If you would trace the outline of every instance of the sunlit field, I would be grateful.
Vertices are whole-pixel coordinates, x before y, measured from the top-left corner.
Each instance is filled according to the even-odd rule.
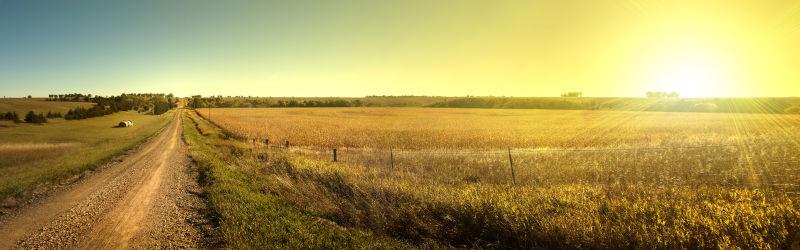
[[[562,149],[701,146],[712,145],[757,145],[784,142],[798,143],[800,123],[800,116],[794,115],[676,113],[652,112],[545,110],[455,109],[403,108],[343,108],[259,109],[199,109],[198,113],[207,117],[211,111],[212,121],[238,136],[254,139],[269,139],[274,143],[282,143],[287,139],[293,145],[329,148],[335,147],[389,149],[422,149],[426,150],[449,149],[557,148]]]
[[[800,146],[797,140],[800,127],[799,115],[670,113],[607,111],[579,111],[381,108],[303,108],[299,109],[211,109],[211,121],[222,128],[228,136],[245,143],[223,149],[226,162],[264,183],[263,192],[279,194],[297,206],[344,226],[362,228],[417,244],[431,240],[453,246],[516,247],[669,247],[787,247],[796,239],[800,225]],[[198,113],[208,119],[208,109],[199,109]],[[334,147],[337,151],[337,162],[332,164]]]

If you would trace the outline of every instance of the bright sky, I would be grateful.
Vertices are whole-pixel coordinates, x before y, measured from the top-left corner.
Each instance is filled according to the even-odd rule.
[[[678,91],[684,96],[800,96],[800,1],[696,1],[635,1],[571,0],[473,1],[430,0],[374,1],[188,1],[166,0],[82,2],[74,1],[0,1],[0,96],[14,96],[77,92],[107,95],[125,92],[170,92],[183,96],[195,94],[289,96],[442,95],[555,96],[566,91],[583,91],[589,96],[643,96],[644,91]]]

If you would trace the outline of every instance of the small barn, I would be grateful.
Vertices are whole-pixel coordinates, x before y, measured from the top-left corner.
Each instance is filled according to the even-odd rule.
[[[118,127],[129,127],[133,125],[133,122],[129,120],[124,120],[120,122],[119,121]]]

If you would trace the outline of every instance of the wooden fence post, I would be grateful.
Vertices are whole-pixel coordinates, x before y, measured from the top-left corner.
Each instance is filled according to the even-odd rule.
[[[288,149],[289,149],[290,145],[288,140],[286,140],[285,143],[285,148]]]
[[[265,138],[265,143],[268,147],[269,145],[270,139],[269,141],[268,137],[266,140]]]
[[[333,162],[337,162],[337,149],[335,148],[333,148]]]
[[[394,149],[390,148],[390,171],[393,171],[394,167],[394,163],[393,150]]]
[[[511,154],[511,150],[509,146],[508,151],[508,157],[511,170],[512,178],[512,182],[515,186],[516,185],[515,170],[514,172],[513,159]]]

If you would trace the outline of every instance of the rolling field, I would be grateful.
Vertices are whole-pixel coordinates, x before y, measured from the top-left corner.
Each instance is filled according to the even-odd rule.
[[[96,167],[104,161],[133,147],[152,135],[170,121],[171,113],[158,116],[142,115],[135,112],[122,112],[111,115],[78,121],[66,121],[62,119],[52,119],[45,125],[21,124],[9,127],[0,127],[0,138],[4,138],[0,144],[0,202],[11,196],[17,195],[44,183],[54,183]],[[120,120],[134,120],[135,126],[128,128],[114,128]]]
[[[41,99],[6,98],[0,100],[0,112],[4,113],[7,112],[16,112],[22,116],[29,111],[33,111],[36,113],[58,112],[62,114],[66,114],[71,109],[78,107],[88,108],[94,105],[93,103],[83,102],[65,102],[45,101]]]
[[[295,206],[344,227],[360,228],[415,244],[431,243],[467,247],[525,248],[594,246],[600,248],[701,248],[740,247],[744,248],[787,247],[800,241],[800,148],[798,144],[800,117],[788,115],[668,113],[593,111],[493,110],[358,108],[306,108],[302,109],[212,109],[211,121],[242,143],[218,143],[221,161],[256,181],[247,182],[262,193],[279,195]],[[331,163],[331,148],[338,148],[338,163]],[[286,139],[292,145],[289,150],[277,149]],[[262,144],[269,138],[273,148]],[[208,110],[199,110],[206,119]]]
[[[677,113],[607,111],[533,110],[399,108],[347,108],[255,109],[244,108],[240,109],[212,109],[212,121],[240,137],[259,139],[268,138],[277,143],[287,140],[293,145],[330,148],[335,147],[389,149],[491,149],[522,148],[576,148],[673,147],[734,144],[760,144],[798,138],[800,125],[800,116],[790,115]],[[208,117],[208,109],[200,109],[198,114]]]

